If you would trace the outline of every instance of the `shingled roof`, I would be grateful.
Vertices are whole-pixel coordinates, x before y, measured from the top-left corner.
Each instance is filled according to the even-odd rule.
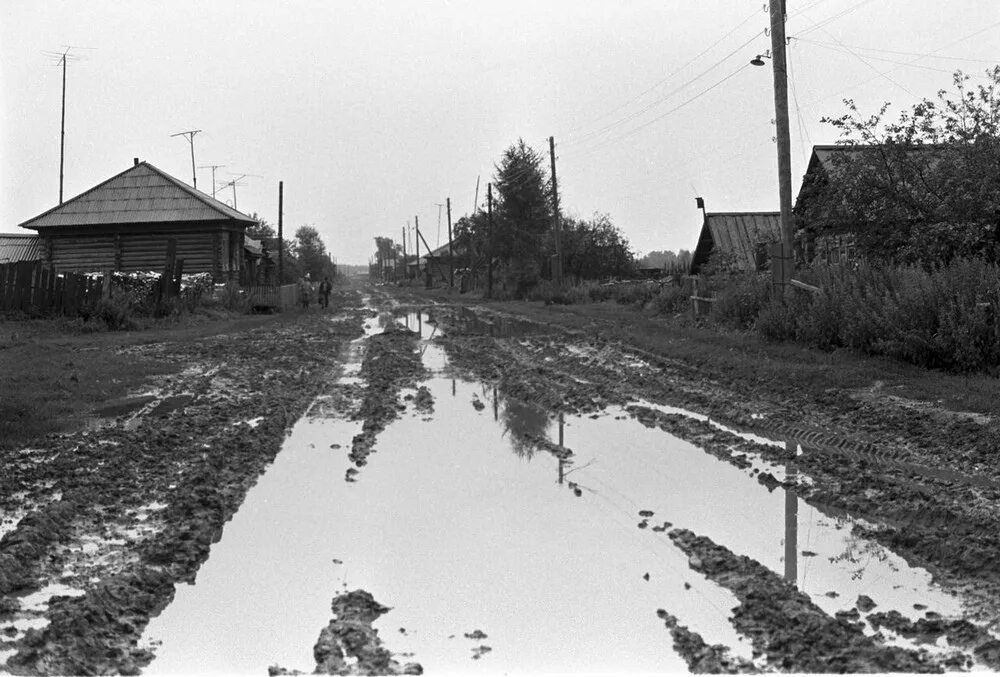
[[[44,256],[42,241],[37,235],[24,233],[0,233],[0,264],[41,260]]]
[[[134,166],[79,195],[21,224],[21,227],[37,230],[54,227],[175,222],[231,220],[245,224],[255,223],[251,218],[178,180],[147,162],[137,162]]]

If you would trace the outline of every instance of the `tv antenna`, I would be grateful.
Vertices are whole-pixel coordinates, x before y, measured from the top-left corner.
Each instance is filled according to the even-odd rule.
[[[63,204],[64,164],[65,126],[66,91],[66,82],[67,62],[72,61],[80,61],[80,56],[70,54],[70,49],[85,49],[92,50],[97,48],[63,45],[63,51],[42,50],[44,54],[54,61],[52,65],[62,67],[62,92],[61,115],[60,144],[59,194],[59,204]]]
[[[203,166],[199,166],[199,168],[210,168],[212,171],[212,196],[214,200],[216,193],[216,186],[215,173],[216,169],[221,168],[226,166],[224,165],[205,165]]]
[[[264,178],[263,176],[259,175],[243,173],[238,175],[235,173],[230,173],[230,175],[237,177],[225,183],[224,182],[223,187],[227,186],[231,186],[233,191],[233,208],[238,210],[236,194],[236,187],[247,185],[246,183],[241,183],[242,179],[250,177],[260,178]]]
[[[193,182],[193,187],[197,190],[197,181],[195,163],[195,159],[193,139],[196,134],[201,132],[203,130],[188,130],[169,135],[172,137],[185,136],[188,140],[190,145],[191,151]]]
[[[437,233],[436,248],[440,246],[441,217],[441,209],[446,205],[442,203],[434,203],[438,208]]]

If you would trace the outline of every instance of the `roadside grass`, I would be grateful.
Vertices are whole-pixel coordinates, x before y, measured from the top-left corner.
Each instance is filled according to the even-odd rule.
[[[272,322],[282,316],[240,316],[226,312],[193,313],[179,321],[151,322],[149,328],[128,332],[84,331],[76,324],[64,319],[34,320],[0,319],[0,449],[15,448],[26,445],[47,434],[75,429],[83,424],[89,412],[106,402],[122,397],[147,383],[153,377],[177,372],[185,366],[180,360],[169,360],[119,355],[118,349],[126,346],[160,342],[179,343],[194,341],[203,336],[241,331]]]

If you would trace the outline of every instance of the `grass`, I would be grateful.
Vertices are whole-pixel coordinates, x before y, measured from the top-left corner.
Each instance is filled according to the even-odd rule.
[[[0,448],[17,448],[47,434],[78,428],[93,409],[105,402],[119,398],[149,382],[152,377],[177,372],[185,366],[180,360],[168,360],[118,355],[118,349],[126,346],[158,342],[182,343],[213,334],[233,332],[272,322],[279,316],[235,316],[231,313],[215,312],[189,315],[180,323],[154,322],[146,329],[128,332],[82,332],[80,326],[66,320],[30,320],[0,319]]]

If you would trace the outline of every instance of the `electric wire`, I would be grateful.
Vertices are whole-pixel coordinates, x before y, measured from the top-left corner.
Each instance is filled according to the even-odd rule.
[[[827,25],[859,9],[863,6],[870,3],[873,0],[863,0],[850,7],[840,12],[803,29],[797,31],[797,35],[805,35],[816,30],[821,29]]]
[[[796,82],[794,74],[792,55],[792,50],[786,50],[786,61],[788,65],[788,79],[791,85],[792,96],[796,111],[796,115],[799,134],[799,143],[803,164],[809,162],[804,143],[804,138],[808,138],[808,131],[803,121],[802,111],[797,96]],[[812,146],[811,138],[808,145]]]
[[[947,55],[936,55],[932,53],[911,52],[905,51],[883,49],[853,45],[842,45],[846,48],[847,47],[864,52],[873,52],[906,56],[916,56],[924,58],[929,58],[945,60],[973,62],[991,64],[996,64],[1000,59],[979,59],[968,57],[962,57]],[[829,46],[833,44],[812,39],[796,38],[811,44]],[[900,63],[908,63],[906,62],[897,62]]]
[[[604,139],[599,141],[591,148],[583,151],[581,154],[589,154],[609,144],[623,140],[644,129],[662,120],[668,116],[682,109],[737,75],[752,65],[748,62],[742,66],[693,96],[652,119],[618,136]]]
[[[850,54],[862,62],[868,68],[883,78],[901,89],[914,98],[920,98],[903,85],[889,76],[876,68],[867,60],[848,48],[845,47]],[[840,45],[844,46],[842,42],[824,29],[823,32]]]
[[[952,73],[949,69],[903,61],[870,55],[866,53],[865,58],[870,60],[883,62],[913,68],[944,73]],[[856,52],[849,51],[847,48],[842,48],[832,43],[829,43],[806,39],[802,39],[801,42],[819,47],[836,53],[859,56]]]
[[[692,64],[722,42],[729,37],[757,15],[756,9],[733,28],[706,48],[654,84],[643,91],[639,94],[626,101],[615,108],[597,117],[594,121],[603,119],[623,109],[642,98],[666,82]],[[566,142],[571,142],[575,138],[572,134],[567,137]]]
[[[757,32],[749,39],[732,51],[711,65],[711,66],[658,99],[648,104],[642,108],[622,118],[599,129],[578,136],[573,140],[564,142],[563,146],[570,146],[585,142],[632,120],[665,102],[673,96],[697,81],[740,52],[761,35]]]

